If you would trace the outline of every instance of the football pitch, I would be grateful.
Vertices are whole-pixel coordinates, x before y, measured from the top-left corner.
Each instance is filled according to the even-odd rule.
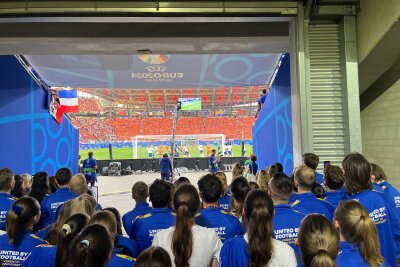
[[[82,159],[86,159],[89,151],[92,151],[94,155],[93,155],[95,159],[100,160],[109,160],[109,148],[99,148],[101,149],[84,150],[80,150],[79,154],[80,154]],[[113,148],[112,152],[113,154],[113,159],[132,159],[134,155],[133,156],[134,150],[130,147],[125,148]],[[233,145],[232,148],[232,152],[234,157],[241,157],[241,145]],[[191,157],[200,157],[200,153],[197,147],[188,146],[189,151]],[[138,150],[138,158],[148,158],[148,153],[146,147],[140,147]],[[252,152],[252,145],[246,145],[246,157]],[[159,158],[158,151],[156,147],[153,152],[155,158]],[[181,157],[184,157],[183,153],[179,153]],[[204,156],[207,156],[205,149],[204,151]],[[165,149],[162,153],[166,153]],[[216,145],[214,148],[217,149]]]

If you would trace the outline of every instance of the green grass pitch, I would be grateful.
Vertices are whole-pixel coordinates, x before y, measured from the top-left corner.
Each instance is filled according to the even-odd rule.
[[[95,159],[100,160],[109,160],[109,152],[108,148],[99,148],[101,149],[84,150],[80,150],[80,154],[82,159],[86,159],[89,151],[93,151],[94,155],[93,155]],[[133,149],[129,147],[127,148],[113,148],[113,159],[133,159]],[[197,147],[188,146],[189,151],[191,157],[200,157],[200,153]],[[241,145],[233,145],[232,148],[233,157],[237,157],[241,156]],[[147,147],[141,147],[138,151],[138,158],[148,158]],[[252,152],[252,145],[246,145],[246,157]],[[158,158],[158,149],[156,148],[153,152],[155,158]],[[205,150],[203,155],[207,156]],[[212,147],[216,149],[218,147]],[[183,157],[183,154],[180,155]]]

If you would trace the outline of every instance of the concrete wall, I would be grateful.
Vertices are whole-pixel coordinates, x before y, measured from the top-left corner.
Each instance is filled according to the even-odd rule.
[[[400,79],[393,86],[384,93],[365,109],[361,113],[362,138],[363,148],[363,154],[367,157],[369,161],[378,164],[384,169],[390,181],[395,187],[400,188]]]

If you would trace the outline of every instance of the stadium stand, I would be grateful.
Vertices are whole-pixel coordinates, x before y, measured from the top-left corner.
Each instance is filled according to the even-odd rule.
[[[95,113],[100,112],[102,111],[101,107],[98,102],[94,99],[90,99],[80,98],[79,101],[79,106],[80,112],[91,112]]]
[[[130,140],[131,137],[142,134],[141,133],[141,123],[142,123],[141,119],[135,118],[116,118],[116,119],[112,121],[111,125],[114,127],[114,131],[117,139],[121,141]]]

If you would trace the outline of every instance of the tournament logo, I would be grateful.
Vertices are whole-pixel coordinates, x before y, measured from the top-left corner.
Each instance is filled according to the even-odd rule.
[[[148,64],[164,64],[169,61],[170,57],[172,56],[168,55],[158,55],[147,54],[139,56],[139,59],[144,62]]]

